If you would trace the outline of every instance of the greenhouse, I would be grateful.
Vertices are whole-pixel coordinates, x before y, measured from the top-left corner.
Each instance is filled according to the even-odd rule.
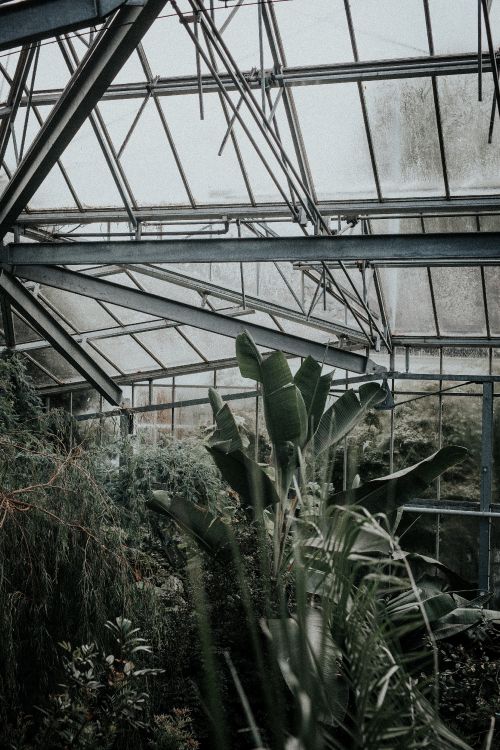
[[[9,750],[327,750],[500,749],[500,2],[496,0],[0,0],[0,747]]]

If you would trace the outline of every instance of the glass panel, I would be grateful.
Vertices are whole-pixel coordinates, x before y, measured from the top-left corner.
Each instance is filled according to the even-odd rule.
[[[444,192],[444,187],[435,114],[430,79],[412,79],[400,80],[368,82],[364,86],[373,142],[379,172],[382,195],[387,196],[439,195]]]
[[[144,343],[147,348],[154,353],[156,357],[164,363],[167,368],[179,365],[202,361],[200,357],[175,329],[163,329],[165,330],[139,334],[135,337],[141,342]]]
[[[391,329],[394,334],[419,335],[436,335],[431,298],[426,270],[422,268],[402,269],[394,269],[386,268],[380,270]]]
[[[275,11],[283,40],[288,65],[294,66],[323,64],[345,62],[353,59],[344,6],[342,0],[316,0],[312,3],[308,0],[295,0],[291,3],[275,3]]]
[[[357,87],[355,84],[338,84],[327,86],[322,85],[296,88],[294,94],[308,156],[318,197],[323,200],[336,198],[347,199],[352,196],[376,197],[375,187]]]
[[[482,286],[479,268],[438,268],[431,269],[440,333],[452,335],[486,334]]]
[[[477,53],[477,18],[478,4],[469,0],[430,0],[429,4],[432,24],[435,49],[436,54],[446,54],[469,51]],[[500,10],[498,4],[493,2],[490,9],[490,16],[494,46],[496,49],[500,41]],[[482,47],[483,51],[487,50],[487,40],[483,22],[483,34]]]
[[[124,372],[135,372],[141,370],[151,370],[158,367],[158,363],[151,357],[129,336],[117,336],[117,337],[101,339],[95,342],[95,347],[108,357],[116,364],[118,368]]]
[[[450,188],[451,192],[456,195],[486,194],[498,192],[498,175],[500,168],[500,150],[488,143],[488,133],[493,93],[493,84],[491,75],[483,74],[483,101],[478,103],[477,75],[441,77],[438,82],[441,108],[441,114]]]
[[[441,495],[443,500],[479,501],[480,489],[481,445],[482,423],[482,401],[480,397],[457,395],[443,395],[443,445],[452,444],[461,445],[467,448],[469,452],[464,460],[450,469],[441,477]],[[473,386],[467,386],[467,392],[473,392]],[[444,387],[456,384],[444,382]]]
[[[400,0],[355,0],[351,2],[353,20],[360,58],[365,60],[384,59],[398,57],[414,57],[428,54],[428,46],[423,7],[421,0],[404,0],[404,10]]]

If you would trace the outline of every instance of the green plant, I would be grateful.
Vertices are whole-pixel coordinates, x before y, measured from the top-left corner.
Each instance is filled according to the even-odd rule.
[[[138,668],[135,662],[141,653],[150,653],[151,649],[142,638],[137,635],[138,631],[127,618],[117,617],[114,622],[108,621],[105,627],[110,631],[113,644],[113,653],[107,654],[93,642],[74,649],[68,642],[61,643],[64,680],[56,694],[51,695],[47,706],[40,709],[42,716],[41,726],[37,729],[34,747],[51,748],[101,748],[105,750],[124,746],[141,747],[141,733],[148,729],[148,679],[162,672],[154,668]]]
[[[200,744],[194,734],[193,723],[191,714],[188,709],[175,708],[170,715],[158,715],[154,717],[153,736],[150,743],[152,750],[198,750]]]

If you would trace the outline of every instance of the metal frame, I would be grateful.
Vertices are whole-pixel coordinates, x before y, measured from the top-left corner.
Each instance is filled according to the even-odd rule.
[[[24,23],[24,47],[12,78],[0,60],[0,73],[10,86],[6,100],[0,107],[0,165],[9,181],[0,201],[0,237],[13,230],[15,242],[0,248],[0,264],[31,282],[25,286],[3,271],[0,297],[5,348],[18,350],[55,383],[40,390],[48,396],[98,386],[111,400],[119,398],[119,384],[126,385],[159,379],[236,366],[234,358],[218,359],[196,346],[185,325],[233,337],[246,327],[265,348],[281,348],[293,356],[311,355],[361,376],[339,378],[335,388],[374,378],[391,378],[391,382],[417,379],[460,382],[460,378],[483,385],[483,441],[481,499],[478,507],[460,508],[464,514],[480,514],[481,588],[489,588],[489,528],[496,511],[491,504],[491,458],[494,354],[500,343],[488,274],[500,265],[500,233],[482,233],[486,216],[500,216],[500,191],[496,194],[452,195],[439,80],[443,76],[478,75],[480,96],[483,72],[493,76],[495,97],[489,137],[500,102],[497,57],[494,50],[488,2],[481,0],[488,45],[487,53],[435,56],[431,9],[427,0],[421,2],[430,54],[418,58],[360,61],[356,29],[348,0],[343,3],[354,60],[342,64],[289,66],[276,12],[271,2],[257,3],[258,59],[253,70],[240,70],[225,33],[243,3],[238,0],[220,26],[201,0],[189,0],[190,14],[184,14],[172,3],[192,44],[194,72],[180,77],[156,77],[141,39],[164,5],[160,0],[131,0],[127,3],[49,0],[41,17],[41,2],[22,3],[37,21],[37,29]],[[442,195],[396,198],[383,195],[380,164],[364,82],[429,78],[442,177]],[[376,199],[319,200],[296,102],[298,86],[356,83]],[[215,139],[233,149],[248,198],[238,206],[227,201],[199,204],[170,126],[163,97],[197,96],[201,119],[207,111],[205,97],[217,93],[227,130]],[[185,192],[175,205],[140,205],[121,159],[134,132],[140,128],[147,103],[153,103],[160,119],[164,147],[171,152]],[[59,158],[86,118],[90,121],[123,205],[89,208],[83,204]],[[437,267],[480,267],[484,334],[448,336],[440,314]],[[382,269],[393,268],[425,268],[435,328],[434,335],[394,333]],[[86,51],[82,58],[70,34],[44,43],[59,45],[71,77],[65,89],[41,90],[37,83],[38,39],[56,28],[61,35],[92,16],[94,23],[121,6],[100,30],[79,35]],[[95,299],[116,324],[83,333],[43,291],[46,284]],[[119,373],[112,379],[93,369],[91,353],[78,371],[87,381],[64,382],[36,355],[58,340],[55,346],[70,361],[94,349]],[[171,328],[195,351],[199,362],[172,366],[141,340],[140,333]],[[97,342],[118,336],[130,336],[157,367],[144,372],[128,372],[99,349]],[[446,375],[443,371],[443,347],[484,349],[489,352],[489,372],[479,376]],[[36,209],[28,203],[53,165],[58,165],[75,204],[73,208]],[[138,108],[121,144],[114,143],[98,102],[137,98]],[[261,291],[250,292],[245,263],[274,262],[283,299],[278,304],[265,299]],[[280,198],[274,202],[257,201],[241,139],[249,141],[252,155],[268,173]],[[199,306],[165,299],[144,290],[149,276],[198,294]],[[429,234],[427,218],[474,216],[477,233]],[[440,352],[440,376],[410,373],[410,354],[417,346]],[[418,218],[423,234],[376,235],[377,222],[390,218]],[[211,263],[239,263],[240,289],[211,280]],[[124,62],[136,50],[145,80],[118,84],[112,82]],[[210,278],[201,280],[156,263],[208,263]],[[285,325],[296,324],[325,333],[322,344],[286,333]],[[140,310],[157,318],[139,323],[127,323],[121,308]],[[457,507],[430,507],[421,501],[406,509],[410,512],[456,513]],[[27,342],[18,336],[19,320],[40,332],[44,339]],[[30,113],[40,128],[29,150],[22,156]],[[8,5],[0,10],[0,50],[10,27],[1,18],[22,10]],[[404,347],[407,373],[394,373],[395,347]],[[19,129],[20,110],[25,114],[19,150],[13,137],[14,162],[6,143]],[[389,373],[369,358],[373,351],[391,355]],[[126,273],[132,289],[102,278]],[[173,429],[176,408],[184,403],[172,393],[172,403],[161,405],[171,411]],[[279,237],[283,222],[293,226],[298,237]],[[266,315],[273,329],[250,322],[255,314]],[[95,266],[77,273],[50,264]],[[301,286],[301,292],[278,263],[287,263]],[[37,107],[55,105],[44,123]],[[272,56],[272,69],[264,67],[266,43]],[[125,431],[131,427],[129,413],[120,412]],[[361,236],[352,228],[361,221]],[[15,315],[9,308],[15,297]],[[37,244],[21,242],[26,236]]]

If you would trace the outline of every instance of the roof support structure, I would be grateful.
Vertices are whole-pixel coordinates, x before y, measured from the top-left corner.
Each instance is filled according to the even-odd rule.
[[[319,261],[331,262],[344,261],[392,262],[412,260],[421,265],[429,261],[456,261],[480,264],[487,261],[500,261],[500,232],[482,233],[442,233],[424,234],[344,235],[325,237],[289,237],[221,239],[217,238],[177,240],[106,241],[61,243],[13,243],[0,249],[0,263],[17,266],[19,274],[23,265],[82,264],[94,265],[111,264],[158,263],[263,262],[284,261],[296,262]]]
[[[125,4],[126,0],[30,0],[30,2],[12,3],[0,8],[0,50],[14,47],[26,42],[31,42],[56,35],[60,33],[94,25],[103,21],[105,17]],[[135,5],[144,4],[139,0],[133,0]]]
[[[162,297],[97,278],[51,266],[24,266],[16,271],[27,279],[102,301],[143,312],[234,339],[245,330],[251,334],[258,345],[271,349],[278,350],[300,357],[311,356],[327,365],[354,372],[372,374],[386,370],[365,356],[327,345],[323,345],[312,341],[254,324],[194,306],[166,299]]]
[[[95,362],[92,356],[88,354],[46,309],[17,279],[3,270],[0,274],[0,290],[29,323],[37,331],[90,383],[112,404],[119,405],[122,398],[121,390],[113,381]]]
[[[5,236],[59,157],[81,126],[164,6],[166,0],[145,0],[144,5],[126,5],[118,11],[104,33],[99,36],[76,70],[58,102],[43,125],[25,156],[17,168],[0,199],[0,239]]]
[[[307,316],[291,308],[266,301],[256,297],[219,286],[209,282],[191,277],[166,269],[144,264],[136,264],[129,269],[137,273],[159,279],[186,288],[194,290],[204,295],[208,295],[231,302],[238,306],[245,303],[245,307],[308,326],[315,329],[321,330],[339,337],[344,337],[350,340],[366,343],[366,339],[360,331],[342,324],[311,316]]]
[[[478,195],[443,198],[439,197],[385,198],[381,201],[371,199],[327,201],[318,201],[317,206],[322,215],[328,217],[381,217],[435,215],[475,215],[479,213],[500,213],[500,194],[496,195]],[[138,221],[154,223],[184,221],[215,221],[240,219],[244,221],[259,220],[290,220],[290,207],[285,203],[258,203],[254,205],[229,203],[206,205],[200,204],[193,208],[187,205],[169,206],[141,206],[134,212]],[[118,207],[86,208],[84,212],[73,209],[44,209],[21,213],[17,221],[19,226],[88,224],[108,222],[115,223],[128,223],[129,219],[125,209]]]
[[[403,79],[433,76],[472,75],[478,73],[478,55],[468,54],[425,56],[414,58],[397,58],[385,60],[362,61],[324,65],[298,66],[284,66],[280,69],[265,70],[266,89],[284,87],[289,88],[300,86]],[[156,96],[197,95],[199,83],[197,75],[187,75],[174,77],[160,77],[152,82],[136,82],[112,84],[102,96],[102,100],[144,98],[151,92]],[[40,106],[56,104],[62,92],[61,88],[34,92],[33,103]],[[200,78],[204,94],[218,93],[219,87],[213,76],[204,73]],[[250,71],[243,71],[250,87],[257,90],[261,87],[261,80]],[[230,76],[221,71],[220,77],[226,89],[231,91],[235,88]],[[491,71],[491,63],[488,53],[482,56],[482,68],[484,72]],[[9,113],[8,104],[0,105],[0,117]],[[27,106],[27,97],[23,97],[19,106]]]

